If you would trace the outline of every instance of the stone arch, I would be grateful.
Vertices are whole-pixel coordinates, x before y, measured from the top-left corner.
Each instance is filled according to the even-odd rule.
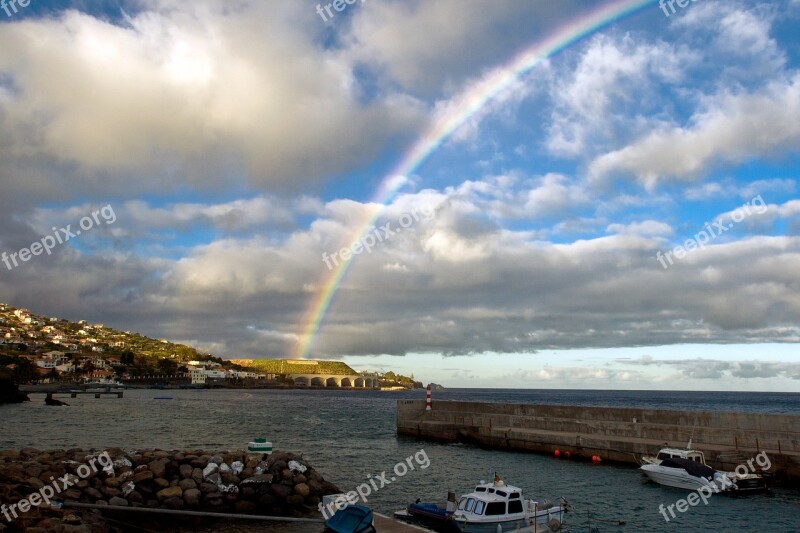
[[[352,388],[353,386],[351,379],[352,378],[346,377],[345,377],[341,379],[340,386],[343,387]]]
[[[309,385],[309,381],[307,377],[303,376],[299,376],[294,378],[294,382],[296,386],[303,387],[308,387]]]
[[[325,382],[325,387],[335,388],[340,386],[338,381],[337,378],[333,377],[328,377]]]
[[[325,387],[325,381],[323,377],[312,377],[310,381],[310,385],[313,387]]]
[[[361,377],[357,377],[359,378],[355,378],[354,385],[357,388],[364,388],[365,386],[365,379]]]

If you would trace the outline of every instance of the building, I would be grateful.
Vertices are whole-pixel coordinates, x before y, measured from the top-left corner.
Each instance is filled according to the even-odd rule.
[[[206,370],[202,367],[197,367],[193,366],[189,368],[189,373],[192,385],[204,385],[206,382]]]

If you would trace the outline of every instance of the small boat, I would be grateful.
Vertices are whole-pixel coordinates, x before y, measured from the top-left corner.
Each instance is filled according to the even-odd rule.
[[[417,502],[408,505],[405,511],[395,512],[395,517],[402,520],[413,521],[440,531],[448,531],[462,533],[495,533],[499,531],[513,531],[523,533],[536,533],[548,531],[558,531],[562,527],[569,504],[563,497],[557,504],[547,501],[537,501],[523,495],[522,489],[506,483],[496,474],[494,481],[489,483],[480,482],[473,491],[460,497],[456,504],[453,492],[448,497],[447,505],[442,507],[434,503],[425,503]]]
[[[766,478],[761,473],[744,473],[718,471],[707,465],[703,451],[693,450],[691,439],[686,448],[679,448],[663,447],[656,456],[643,456],[641,460],[641,469],[648,478],[657,483],[667,486],[696,490],[707,487],[716,493],[736,491],[762,491],[767,490]]]
[[[329,519],[325,521],[325,526],[324,533],[376,533],[373,523],[373,513],[368,507],[361,505],[354,505],[350,504],[339,510]]]
[[[658,464],[645,464],[640,467],[648,478],[662,485],[678,488],[697,490],[704,488],[708,488],[714,493],[726,492],[737,488],[724,472],[719,472],[704,464],[690,459],[676,458],[665,458]]]

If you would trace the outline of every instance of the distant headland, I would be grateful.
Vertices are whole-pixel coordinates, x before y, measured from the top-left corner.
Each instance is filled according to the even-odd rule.
[[[297,388],[375,390],[391,390],[423,388],[422,382],[393,372],[358,372],[342,361],[272,359],[224,359],[185,345],[106,327],[102,324],[91,324],[85,320],[74,322],[62,318],[37,315],[26,309],[0,303],[0,369],[18,385],[58,388],[80,386],[180,388]]]

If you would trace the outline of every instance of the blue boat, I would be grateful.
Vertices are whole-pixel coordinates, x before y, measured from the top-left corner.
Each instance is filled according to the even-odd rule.
[[[329,519],[325,523],[325,533],[376,533],[373,523],[373,513],[368,507],[361,505],[349,505],[339,510]]]

